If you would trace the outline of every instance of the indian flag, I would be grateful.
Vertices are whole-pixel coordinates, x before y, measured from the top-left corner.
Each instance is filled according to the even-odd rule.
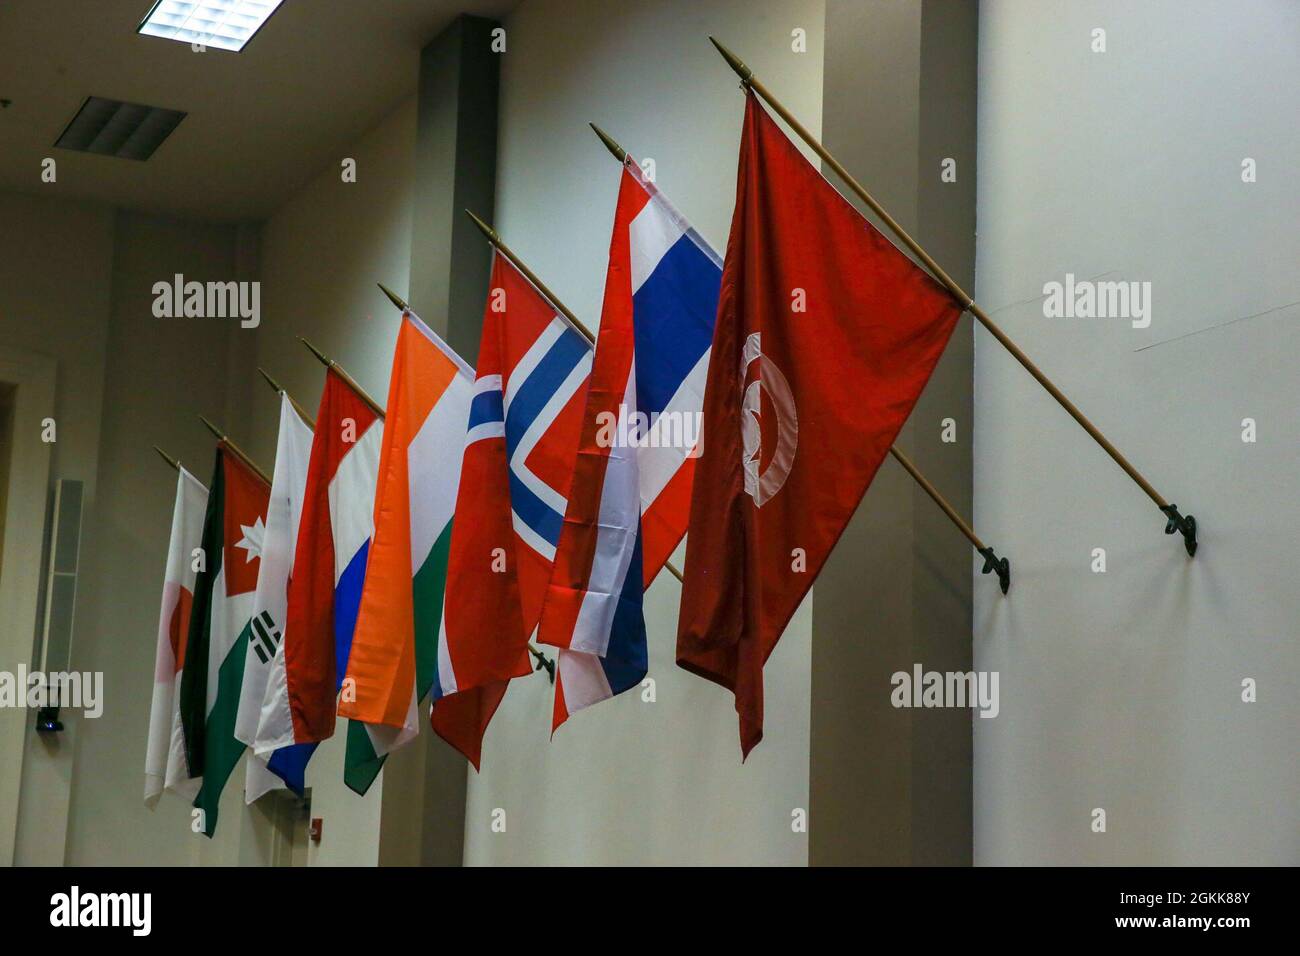
[[[201,551],[202,564],[196,576],[189,630],[180,682],[180,713],[190,776],[203,778],[193,806],[203,811],[203,832],[211,838],[216,828],[220,793],[246,747],[234,735],[263,544],[270,491],[269,484],[222,441],[218,446],[203,528]],[[279,783],[259,760],[249,760],[247,788],[262,793]]]
[[[453,516],[460,477],[464,430],[473,396],[474,372],[413,313],[403,315],[392,369],[374,507],[374,530],[359,610],[337,713],[365,725],[366,739],[358,740],[350,732],[344,779],[372,778],[383,757],[418,734],[418,702],[428,693],[437,671],[438,644]]]
[[[179,721],[179,699],[176,693],[177,678],[183,664],[196,576],[195,553],[201,546],[208,491],[198,480],[181,466],[178,476],[160,613],[145,769],[145,803],[152,808],[166,787],[192,801],[200,782],[190,779],[184,753],[184,740]]]

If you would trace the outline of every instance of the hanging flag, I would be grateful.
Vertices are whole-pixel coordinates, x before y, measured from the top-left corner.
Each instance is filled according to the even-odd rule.
[[[629,159],[623,170],[613,231],[602,318],[564,526],[538,632],[538,641],[560,647],[552,729],[577,711],[637,685],[647,673],[647,651],[641,596],[685,535],[711,341],[721,278],[721,261]]]
[[[176,692],[177,677],[183,665],[196,577],[194,557],[202,542],[203,522],[208,496],[207,489],[184,468],[179,467],[159,622],[145,771],[145,802],[150,808],[156,804],[164,788],[170,789],[191,801],[197,793],[200,781],[189,778],[179,717],[179,696]]]
[[[357,618],[337,713],[366,725],[376,757],[382,757],[418,734],[417,703],[427,694],[434,679],[456,490],[461,474],[461,435],[471,407],[473,372],[422,322],[408,311],[403,317],[392,369],[374,507],[374,529]],[[354,767],[344,773],[357,777],[367,769]]]
[[[677,647],[678,665],[734,691],[744,756],[762,739],[763,713],[762,667],[814,581],[919,396],[950,337],[962,308],[947,291],[888,241],[831,186],[782,133],[749,90],[739,161],[737,196],[725,262],[704,407],[705,444],[693,488]]]
[[[289,586],[286,636],[273,662],[254,748],[264,754],[295,743],[311,748],[333,734],[338,691],[346,670],[362,589],[372,535],[376,484],[384,421],[336,370],[329,368],[319,407],[307,478],[293,576]],[[364,795],[383,761],[374,751],[365,724],[349,722],[345,761],[345,783]]]
[[[286,393],[281,392],[278,441],[255,598],[252,613],[234,734],[245,745],[253,745],[273,664],[286,630],[289,583],[292,578],[313,433],[294,408]],[[254,754],[249,761],[262,760],[270,771],[301,797],[304,791],[306,763],[311,751],[300,747],[286,747],[269,754]],[[245,797],[250,803],[259,795],[249,789]]]
[[[432,726],[478,769],[483,735],[511,679],[532,672],[526,643],[538,622],[565,511],[565,493],[571,479],[585,384],[592,364],[588,344],[505,258],[495,252],[468,425],[449,564],[446,610],[433,691]]]
[[[193,806],[202,810],[204,831],[210,838],[216,831],[220,793],[244,750],[234,731],[263,543],[270,489],[266,483],[221,441],[218,445],[202,535],[203,568],[197,574],[180,689],[180,713],[190,776],[203,778]],[[261,793],[280,784],[259,760],[248,761],[246,791]]]

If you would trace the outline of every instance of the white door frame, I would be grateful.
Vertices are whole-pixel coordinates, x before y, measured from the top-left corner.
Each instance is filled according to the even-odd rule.
[[[19,664],[29,668],[37,623],[38,599],[47,497],[50,484],[51,446],[42,439],[44,419],[55,419],[56,360],[47,356],[8,347],[0,349],[0,381],[15,387],[12,455],[4,530],[3,557],[0,561],[0,671],[15,672]],[[0,867],[13,865],[23,760],[27,734],[33,731],[34,715],[23,708],[1,708],[0,719]]]

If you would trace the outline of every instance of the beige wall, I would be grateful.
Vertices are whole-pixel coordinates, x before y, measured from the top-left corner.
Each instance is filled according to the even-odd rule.
[[[404,296],[408,283],[414,174],[415,102],[412,98],[339,157],[357,161],[357,182],[343,183],[337,163],[292,197],[264,226],[261,245],[264,319],[258,334],[257,359],[314,417],[324,380],[324,369],[296,339],[301,334],[345,367],[380,404],[384,404],[400,316],[376,286],[379,281]],[[308,783],[312,789],[312,815],[324,821],[322,842],[309,847],[308,860],[314,865],[377,863],[384,773],[361,799],[342,784],[344,732],[324,743],[308,767]],[[274,455],[278,411],[275,396],[258,378],[255,388],[251,446],[268,466]]]
[[[179,271],[199,279],[226,277],[235,267],[237,229],[147,218],[62,200],[52,185],[50,196],[0,195],[0,346],[50,355],[56,365],[56,436],[50,478],[75,478],[86,482],[72,668],[104,674],[104,713],[94,720],[65,709],[63,734],[36,736],[27,711],[4,711],[0,720],[21,722],[24,746],[14,860],[20,864],[99,863],[183,863],[205,858],[238,860],[242,827],[228,826],[215,845],[202,850],[190,832],[187,806],[169,796],[151,814],[142,804],[142,775],[160,587],[175,479],[150,448],[156,442],[206,478],[211,466],[211,444],[194,416],[199,410],[224,420],[238,404],[230,402],[228,360],[251,346],[251,335],[237,341],[228,325],[200,320],[158,320],[151,315],[152,283]],[[31,634],[16,636],[24,655],[31,653]],[[0,806],[0,820],[15,820],[13,807]]]
[[[975,580],[976,667],[1001,672],[1001,715],[975,724],[975,860],[985,864],[1300,864],[1300,764],[1295,760],[1300,693],[1296,541],[1300,539],[1300,503],[1296,496],[1296,384],[1300,379],[1299,193],[1294,172],[1300,145],[1299,5],[1283,0],[1214,4],[1148,3],[984,2],[980,12],[978,300],[1158,488],[1201,522],[1201,551],[1190,561],[1154,506],[988,335],[977,333],[975,502],[977,525],[1007,543],[1016,575],[1009,601]],[[1042,312],[1043,284],[1067,274],[1152,283],[1152,324],[1137,330],[1125,319],[1048,319]],[[1106,29],[1107,53],[1091,53],[1092,29]],[[1258,442],[1242,443],[1242,419],[1257,420]],[[1107,833],[1091,832],[1092,809],[1106,809]],[[1244,157],[1257,160],[1258,182],[1242,183]],[[1245,678],[1258,681],[1258,702],[1241,702]],[[1092,549],[1106,549],[1107,571],[1092,573]]]
[[[188,805],[169,794],[150,812],[142,802],[143,755],[149,712],[161,577],[165,562],[175,477],[151,449],[155,443],[182,461],[206,483],[212,468],[212,442],[196,416],[201,413],[221,422],[233,435],[243,431],[247,423],[230,418],[231,360],[241,349],[251,352],[254,335],[230,320],[154,318],[152,284],[179,272],[198,281],[225,279],[235,274],[237,229],[119,213],[115,218],[111,260],[112,302],[107,321],[103,414],[98,460],[100,484],[96,505],[87,514],[87,533],[82,553],[83,612],[78,615],[73,652],[73,667],[104,673],[105,713],[96,720],[74,718],[77,739],[65,860],[78,864],[188,863],[199,859],[234,863],[245,835],[238,811],[242,787],[229,786],[217,839],[211,843],[190,831]]]
[[[412,100],[342,155],[358,159],[358,183],[344,186],[330,169],[285,203],[259,235],[252,229],[159,219],[41,198],[0,195],[6,230],[0,240],[0,345],[52,352],[58,364],[58,435],[52,476],[84,479],[88,490],[73,667],[105,673],[105,715],[93,721],[64,713],[68,731],[53,740],[27,733],[16,861],[23,863],[266,863],[273,856],[273,807],[243,807],[241,764],[222,797],[222,824],[214,842],[191,834],[188,804],[167,793],[152,812],[142,806],[142,769],[152,675],[157,606],[175,481],[150,447],[157,443],[208,482],[212,465],[212,441],[195,416],[202,413],[222,424],[268,471],[273,461],[277,410],[273,394],[253,370],[260,363],[314,411],[324,372],[295,339],[302,333],[336,356],[377,396],[384,396],[397,323],[373,282],[407,288],[414,111]],[[313,813],[326,819],[325,840],[307,852],[312,863],[373,863],[377,860],[380,782],[363,801],[342,786],[342,738],[325,744],[312,763]],[[251,278],[263,272],[262,326],[254,332],[224,320],[153,318],[151,284],[179,272],[195,279]],[[30,723],[27,712],[5,711],[0,717]]]
[[[246,229],[171,222],[100,210],[97,225],[73,222],[29,247],[62,250],[71,271],[40,277],[52,290],[75,286],[76,269],[99,269],[100,284],[79,286],[95,302],[58,313],[79,316],[54,336],[13,323],[14,341],[55,342],[70,358],[69,413],[103,434],[69,429],[68,445],[81,447],[86,477],[104,476],[89,527],[75,666],[106,671],[109,709],[93,727],[69,726],[68,742],[79,736],[66,826],[68,863],[263,862],[270,855],[268,814],[242,808],[237,783],[228,786],[217,842],[191,836],[186,805],[168,794],[152,814],[141,805],[140,787],[158,595],[173,479],[149,449],[156,442],[207,478],[212,444],[193,416],[200,410],[216,418],[268,468],[274,449],[275,399],[252,370],[262,364],[310,409],[318,400],[323,370],[295,340],[302,333],[342,362],[374,396],[385,396],[397,319],[373,283],[408,289],[415,113],[412,99],[341,156],[358,160],[358,182],[344,185],[334,165],[296,194],[254,236]],[[618,169],[585,127],[596,118],[635,150],[658,160],[660,184],[719,250],[730,219],[742,101],[733,77],[704,38],[717,31],[786,88],[791,103],[814,129],[819,123],[822,3],[721,5],[702,16],[691,3],[671,2],[637,14],[536,1],[509,24],[498,225],[571,306],[594,323],[600,298]],[[809,614],[803,609],[768,668],[769,738],[742,768],[730,695],[677,669],[671,658],[678,597],[675,583],[658,585],[647,600],[658,703],[645,705],[633,694],[583,715],[548,745],[551,689],[542,676],[517,683],[489,735],[484,775],[471,786],[470,861],[575,859],[734,862],[805,863],[806,837],[791,832],[790,811],[807,806]],[[314,863],[373,863],[377,858],[381,782],[364,801],[342,788],[340,739],[325,745],[312,763],[313,815],[325,818],[324,841],[309,851]],[[179,270],[195,278],[261,275],[263,320],[256,333],[194,320],[156,320],[149,312],[151,284]],[[510,840],[487,845],[485,807],[512,807]],[[664,71],[648,51],[658,44],[693,51],[688,72]],[[588,797],[580,815],[560,812],[594,776],[617,780]],[[790,53],[790,30],[807,29],[812,53]],[[590,52],[556,70],[556,44]],[[59,220],[39,205],[27,214],[33,222]],[[61,833],[64,816],[47,813],[49,833]],[[94,211],[68,208],[59,215],[94,217]],[[683,763],[676,744],[689,740],[692,750]],[[31,805],[49,796],[41,784]],[[41,284],[22,294],[39,300]]]
[[[0,352],[15,349],[49,356],[56,365],[55,415],[58,439],[52,446],[50,477],[84,480],[86,509],[94,506],[106,342],[110,302],[113,212],[105,206],[61,201],[55,196],[5,194],[0,199]],[[14,839],[14,861],[56,863],[63,859],[73,747],[78,727],[75,720],[67,721],[68,732],[58,738],[38,738],[32,729],[34,715],[26,710],[0,710],[3,739],[27,751],[20,763],[18,753],[5,752],[6,785],[0,788],[0,827],[10,828],[0,847]],[[0,670],[12,671],[20,660],[29,665],[34,634],[7,631],[1,641]],[[78,595],[77,619],[85,619],[88,607],[84,589]],[[22,797],[11,784],[22,766]],[[15,565],[8,573],[21,573]]]
[[[337,167],[324,170],[266,223],[253,244],[247,230],[158,221],[102,211],[101,246],[90,250],[75,225],[41,244],[66,249],[73,265],[92,260],[105,275],[94,322],[52,337],[83,363],[108,352],[107,375],[77,369],[74,408],[91,423],[98,422],[103,388],[103,436],[86,439],[88,469],[104,475],[88,562],[76,666],[107,671],[109,712],[78,741],[66,854],[68,862],[262,862],[270,856],[267,814],[241,808],[238,785],[228,786],[218,840],[210,844],[190,835],[187,806],[168,795],[151,815],[139,797],[159,574],[163,563],[172,479],[148,448],[156,442],[208,477],[211,443],[192,417],[200,409],[217,418],[268,468],[274,451],[274,397],[250,372],[262,364],[310,409],[318,399],[323,371],[295,340],[302,333],[342,361],[373,395],[384,397],[397,321],[374,282],[405,292],[409,269],[415,112],[412,100],[341,156],[358,161],[358,183],[342,184]],[[790,102],[814,129],[820,120],[821,3],[720,6],[703,16],[689,3],[668,3],[631,15],[537,1],[510,23],[498,225],[571,306],[594,323],[601,291],[618,169],[584,125],[596,118],[635,150],[658,160],[660,184],[719,250],[730,218],[743,98],[704,37],[717,31],[786,89]],[[734,710],[726,692],[677,670],[671,658],[678,597],[675,583],[658,585],[647,599],[657,704],[628,695],[577,719],[548,745],[551,689],[542,676],[517,683],[489,735],[484,776],[471,784],[470,862],[570,859],[804,863],[807,838],[790,830],[791,810],[807,807],[809,614],[803,609],[768,667],[769,737],[744,768],[740,765]],[[255,268],[263,281],[263,324],[256,332],[155,321],[148,311],[149,285],[175,271],[217,278]],[[312,762],[313,815],[325,818],[325,840],[309,852],[314,863],[371,863],[377,858],[380,784],[362,801],[340,785],[341,748],[331,741]],[[503,803],[512,809],[510,839],[487,845],[485,810]],[[648,52],[656,44],[694,50],[689,71],[664,71]],[[581,35],[590,54],[557,71],[551,53],[566,35]],[[807,29],[812,53],[790,53],[790,30]],[[596,777],[617,781],[575,805],[576,792]],[[686,760],[676,752],[681,741],[692,741]]]
[[[977,298],[1164,492],[1202,520],[1202,553],[1189,562],[1151,504],[992,340],[977,333],[974,526],[1014,560],[1010,597],[973,575],[975,667],[1001,672],[1001,715],[973,722],[976,863],[1300,863],[1294,735],[1300,679],[1296,650],[1294,451],[1300,434],[1293,402],[1300,342],[1293,320],[1300,198],[1287,166],[1299,152],[1295,4],[1264,0],[1235,5],[987,2],[980,5]],[[58,435],[51,476],[85,480],[87,503],[73,667],[105,672],[107,709],[97,722],[70,715],[58,741],[37,741],[25,711],[0,711],[26,747],[20,790],[0,788],[0,824],[15,820],[18,863],[257,863],[269,860],[272,823],[265,808],[243,809],[237,769],[213,843],[190,833],[188,806],[171,796],[145,811],[141,783],[158,598],[174,480],[149,449],[156,442],[208,480],[213,444],[194,414],[215,416],[268,468],[274,451],[275,398],[252,370],[260,363],[314,410],[324,373],[295,338],[305,333],[383,400],[397,319],[373,283],[408,289],[414,189],[415,100],[338,155],[357,159],[358,182],[341,183],[337,162],[292,196],[261,229],[160,220],[40,194],[0,196],[0,347],[48,354],[56,362]],[[619,169],[585,126],[596,120],[637,156],[654,158],[660,187],[720,251],[730,222],[742,102],[735,78],[704,39],[713,32],[739,52],[815,132],[823,125],[823,0],[606,3],[590,0],[527,0],[510,19],[503,67],[496,227],[581,319],[597,323]],[[631,692],[579,715],[548,740],[552,690],[542,674],[515,682],[487,736],[482,774],[469,773],[465,860],[470,863],[807,863],[808,837],[791,831],[791,810],[809,807],[812,607],[802,608],[767,667],[767,740],[741,766],[731,696],[674,666],[678,584],[665,577],[646,597],[655,704]],[[341,786],[342,737],[326,744],[312,763],[313,810],[326,824],[309,862],[371,864],[402,831],[381,818],[382,781],[362,800]],[[221,320],[155,320],[150,311],[152,283],[177,271],[197,279],[261,276],[263,324],[255,333]],[[1153,282],[1153,324],[1043,318],[1040,290],[1066,273]],[[896,496],[902,507],[859,514],[859,531],[884,539],[924,513],[927,548],[948,532],[887,462],[867,502]],[[927,243],[927,193],[913,182],[945,135],[922,119],[896,169],[904,210]],[[876,629],[923,625],[936,584],[916,568],[871,611]],[[899,813],[887,825],[916,826],[936,779],[903,775],[875,783]],[[877,734],[881,760],[904,761],[931,744],[914,714],[895,738]],[[868,798],[843,790],[829,804],[844,818],[875,812]],[[849,605],[823,604],[821,620],[848,633],[861,624]],[[862,679],[844,668],[825,694],[852,695]],[[0,669],[12,669],[31,642],[10,637]],[[1092,28],[1107,29],[1109,52],[1089,52]],[[1242,679],[1259,681],[1259,702],[1240,702]],[[1260,181],[1242,184],[1240,162],[1255,157]],[[809,53],[790,52],[794,28],[808,31]],[[1108,833],[1090,832],[1094,807],[1107,809]],[[864,829],[865,852],[898,850]],[[1092,548],[1107,549],[1107,573],[1091,573]],[[1259,442],[1241,443],[1244,417],[1258,422]],[[506,833],[488,827],[496,808],[507,811]],[[839,720],[836,738],[851,747],[851,721]],[[831,562],[849,588],[859,569]]]
[[[971,545],[896,461],[887,457],[817,582],[813,613],[810,861],[813,865],[880,864],[965,864],[971,855],[971,742],[969,710],[955,708],[918,710],[891,706],[891,674],[921,665],[927,670],[964,672],[970,670]],[[940,0],[899,4],[892,0],[828,0],[823,125],[825,145],[962,285],[972,285],[974,266],[976,7]],[[963,516],[971,513],[972,337],[969,324],[960,323],[896,443]],[[957,182],[942,183],[940,162],[946,156],[958,161]],[[956,441],[941,440],[942,420],[956,422]]]
[[[714,32],[763,74],[813,130],[820,124],[823,3],[662,2],[624,5],[529,0],[506,21],[510,51],[503,63],[496,226],[503,237],[586,324],[597,326],[620,168],[586,126],[595,120],[637,157],[655,159],[659,186],[719,252],[725,244],[732,209],[743,100],[734,75],[707,42]],[[655,704],[632,691],[575,716],[549,740],[552,690],[542,673],[513,683],[486,737],[481,774],[470,772],[465,857],[470,864],[762,863],[804,864],[808,837],[791,831],[791,812],[808,801],[809,608],[802,608],[766,667],[766,738],[742,766],[732,699],[723,689],[676,668],[674,654],[679,585],[665,574],[645,597],[651,676],[657,683]],[[809,35],[809,53],[791,53],[791,30],[802,27]],[[494,808],[506,810],[507,832],[493,834],[489,825]]]
[[[104,714],[95,720],[64,710],[65,733],[39,737],[30,731],[30,713],[6,711],[3,720],[21,719],[26,744],[14,859],[23,864],[185,862],[200,858],[198,844],[189,832],[187,807],[170,797],[151,814],[142,804],[142,774],[160,583],[175,480],[150,449],[156,442],[204,476],[211,466],[211,445],[194,415],[201,410],[221,419],[229,415],[227,358],[252,345],[250,335],[240,345],[228,325],[200,320],[160,320],[151,316],[152,283],[177,271],[199,279],[224,277],[235,267],[237,230],[153,219],[62,200],[53,192],[49,197],[0,195],[0,216],[7,226],[0,240],[0,346],[47,354],[56,362],[56,435],[51,476],[83,480],[86,490],[72,667],[104,674]],[[238,846],[241,828],[230,827],[219,844]],[[234,860],[238,851],[210,851]],[[21,636],[29,653],[32,635]]]

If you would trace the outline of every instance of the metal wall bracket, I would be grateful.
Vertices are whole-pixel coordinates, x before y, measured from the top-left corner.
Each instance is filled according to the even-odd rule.
[[[537,661],[534,672],[545,668],[548,673],[549,684],[555,684],[555,661],[538,651],[532,651]]]
[[[990,545],[979,550],[980,554],[984,556],[985,560],[981,573],[986,574],[996,571],[1000,582],[1001,590],[1004,595],[1008,592],[1010,581],[1009,560],[1005,557],[999,558]]]
[[[1176,504],[1171,503],[1159,509],[1167,516],[1168,520],[1165,530],[1166,535],[1179,531],[1184,537],[1186,549],[1189,556],[1194,556],[1198,547],[1196,519],[1190,514],[1185,516],[1181,515]]]

